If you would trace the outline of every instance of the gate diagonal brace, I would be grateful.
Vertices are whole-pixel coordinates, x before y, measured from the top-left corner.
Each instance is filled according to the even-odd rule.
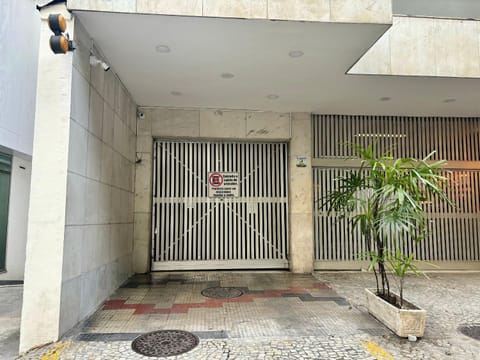
[[[283,254],[282,253],[281,254],[279,249],[277,249],[275,245],[271,243],[271,241],[267,239],[250,224],[239,214],[231,207],[225,201],[225,206],[240,219],[255,233],[268,245],[279,255],[283,258]]]

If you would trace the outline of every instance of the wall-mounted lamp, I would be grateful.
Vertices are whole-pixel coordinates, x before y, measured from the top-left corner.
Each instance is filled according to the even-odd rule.
[[[63,15],[59,14],[50,14],[48,18],[48,23],[49,27],[54,34],[50,39],[49,43],[52,50],[55,54],[64,54],[75,49],[72,42],[69,38],[68,32],[64,34],[67,27],[67,22]]]
[[[105,62],[99,59],[94,55],[90,55],[90,65],[93,66],[101,65],[104,71],[108,71],[110,68],[110,66]]]

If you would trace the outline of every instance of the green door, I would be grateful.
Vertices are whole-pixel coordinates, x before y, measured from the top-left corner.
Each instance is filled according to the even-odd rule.
[[[9,199],[10,185],[11,163],[11,156],[4,154],[0,153],[0,271],[5,270],[6,248],[7,231],[8,219]]]

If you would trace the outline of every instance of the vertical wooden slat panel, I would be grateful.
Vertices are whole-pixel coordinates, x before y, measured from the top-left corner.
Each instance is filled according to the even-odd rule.
[[[349,151],[337,146],[342,142],[353,141],[365,145],[376,139],[380,152],[393,147],[395,156],[423,158],[433,150],[437,151],[433,158],[455,161],[478,161],[480,141],[479,119],[461,118],[358,116],[312,115],[313,153],[317,158],[339,158],[351,155]],[[451,208],[437,198],[427,207],[432,214],[431,235],[415,248],[410,248],[421,258],[433,261],[437,260],[454,261],[472,261],[478,259],[480,250],[477,218],[480,204],[478,189],[480,186],[478,172],[466,172],[452,171],[452,178],[462,182],[447,191],[457,204],[457,209]],[[365,250],[363,242],[354,238],[357,236],[349,224],[327,216],[323,210],[314,209],[315,254],[316,260],[335,260],[350,261],[354,258],[354,254]],[[314,187],[313,192],[315,202],[330,191],[334,183],[334,178],[345,171],[337,171],[333,168],[314,169],[313,174]],[[355,136],[362,133],[366,136]]]

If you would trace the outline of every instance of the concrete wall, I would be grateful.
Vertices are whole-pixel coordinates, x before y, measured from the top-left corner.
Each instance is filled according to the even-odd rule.
[[[59,335],[60,309],[65,221],[66,191],[71,99],[72,69],[73,53],[53,56],[48,44],[51,33],[45,20],[42,20],[41,28],[35,122],[30,200],[28,222],[24,288],[20,338],[20,351],[27,350],[34,346],[56,340]],[[69,21],[69,32],[73,32],[73,22]],[[63,12],[69,19],[68,12]]]
[[[329,22],[374,23],[391,23],[391,0],[319,0],[315,1],[309,0],[184,0],[180,1],[164,0],[124,0],[120,1],[102,0],[68,0],[67,3],[70,10],[87,10],[158,14],[192,16],[227,17],[290,20],[320,21]]]
[[[65,55],[53,55],[47,42],[51,34],[45,19],[42,24],[32,172],[24,294],[20,337],[20,352],[41,344],[56,340],[79,321],[95,311],[99,304],[132,274],[133,209],[134,195],[133,191],[136,138],[136,106],[113,70],[105,73],[101,67],[91,67],[89,63],[90,51],[98,52],[81,23],[69,21],[67,30],[74,38],[78,49]],[[49,9],[49,12],[63,12],[67,19],[71,16],[59,5]]]
[[[354,66],[348,73],[353,74],[367,74],[425,76],[463,77],[480,78],[480,21],[406,17],[399,17],[395,16],[391,27]]]
[[[35,118],[35,105],[38,53],[40,26],[39,12],[35,9],[35,0],[0,1],[0,52],[1,56],[0,67],[0,145],[15,151],[29,155],[32,155],[34,116]]]
[[[134,170],[136,139],[136,106],[128,92],[113,71],[104,72],[102,66],[89,66],[89,49],[92,43],[86,30],[77,21],[75,31],[75,40],[80,50],[75,51],[72,78],[72,108],[70,124],[66,211],[65,241],[64,245],[60,333],[62,333],[93,312],[132,272],[131,256],[133,245]]]
[[[216,110],[197,110],[157,108],[141,108],[145,115],[144,120],[138,120],[137,131],[138,136],[137,145],[138,156],[141,160],[136,169],[135,198],[134,265],[134,272],[143,273],[149,270],[151,233],[152,161],[152,138],[173,138],[218,139],[236,141],[266,141],[281,140],[290,142],[291,151],[295,149],[290,159],[291,164],[294,155],[308,156],[308,167],[303,169],[290,165],[290,206],[299,216],[295,217],[295,231],[290,230],[291,257],[299,260],[292,263],[291,270],[295,272],[311,272],[313,264],[313,233],[311,208],[312,200],[312,183],[310,153],[310,115],[301,114]],[[310,258],[312,261],[303,261]],[[304,230],[296,232],[300,228]]]
[[[31,160],[26,157],[13,156],[12,162],[11,183],[10,190],[6,254],[6,272],[0,274],[0,280],[22,280],[24,277],[25,253],[27,234],[28,211],[29,203],[31,172]]]

